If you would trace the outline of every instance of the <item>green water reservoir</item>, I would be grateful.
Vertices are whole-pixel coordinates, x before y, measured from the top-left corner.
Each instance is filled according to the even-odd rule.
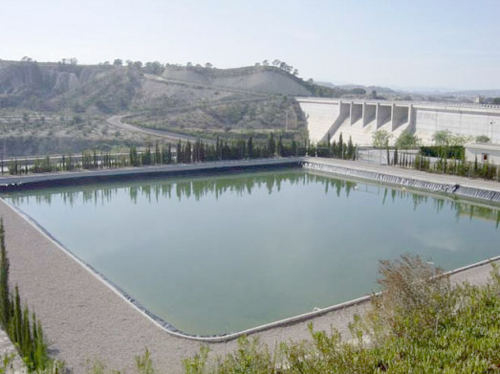
[[[241,330],[328,306],[362,296],[376,290],[378,259],[395,259],[405,252],[416,254],[448,270],[500,255],[500,210],[457,201],[403,191],[385,186],[351,182],[307,173],[301,170],[147,180],[43,189],[4,195],[5,200],[27,214],[69,250],[117,285],[151,312],[183,331],[193,334],[217,334]]]

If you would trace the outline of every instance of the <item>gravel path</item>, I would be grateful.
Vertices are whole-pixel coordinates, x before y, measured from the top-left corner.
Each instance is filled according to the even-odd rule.
[[[109,368],[118,369],[131,368],[134,364],[134,356],[143,352],[146,346],[151,352],[155,367],[162,373],[182,373],[182,358],[191,356],[199,350],[201,343],[171,336],[145,317],[93,274],[78,263],[50,239],[0,199],[0,215],[4,219],[7,249],[11,264],[11,281],[18,284],[23,299],[27,300],[43,323],[53,351],[57,358],[64,360],[75,373],[84,373],[87,359],[99,358],[104,360]],[[328,330],[333,325],[348,338],[348,325],[354,313],[362,313],[369,304],[359,305],[329,313],[313,320],[315,328]],[[301,322],[290,326],[277,328],[255,334],[262,341],[272,346],[278,341],[303,339],[309,336],[307,322]],[[491,265],[487,264],[453,275],[456,281],[468,280],[474,284],[483,284],[488,278]],[[227,343],[211,343],[210,348],[216,353],[222,353],[235,347],[235,341]],[[460,184],[479,182],[462,179]],[[486,188],[481,182],[480,188]]]

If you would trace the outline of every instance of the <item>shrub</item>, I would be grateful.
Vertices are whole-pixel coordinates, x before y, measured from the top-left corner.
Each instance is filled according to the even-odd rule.
[[[330,332],[314,331],[310,324],[311,341],[281,343],[272,353],[255,339],[239,338],[237,350],[214,360],[208,359],[208,348],[204,347],[199,354],[184,361],[185,374],[214,373],[279,373],[283,374],[336,373],[407,373],[411,372],[426,373],[491,373],[500,372],[500,289],[500,274],[496,266],[492,273],[492,281],[484,287],[474,287],[469,285],[453,286],[441,270],[432,267],[418,257],[407,255],[393,262],[383,261],[380,266],[382,293],[373,297],[371,310],[364,318],[356,317],[350,327],[355,341],[343,341],[336,329]]]

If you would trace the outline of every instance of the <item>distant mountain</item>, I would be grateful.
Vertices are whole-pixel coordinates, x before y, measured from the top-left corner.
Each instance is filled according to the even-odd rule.
[[[378,95],[379,94],[386,94],[390,93],[395,94],[396,92],[390,88],[386,87],[378,86],[367,86],[356,84],[335,84],[331,82],[325,81],[317,81],[316,84],[320,85],[334,89],[338,89],[347,91],[360,90],[358,89],[365,90],[366,94],[370,95],[372,91],[376,91]]]
[[[326,87],[330,88],[334,88],[337,86],[334,83],[325,81],[315,81],[316,84]]]
[[[491,90],[470,90],[458,91],[448,92],[448,94],[452,94],[462,96],[474,96],[495,97],[500,97],[500,89],[493,89]]]
[[[391,85],[390,88],[396,91],[408,93],[427,94],[442,94],[450,91],[450,88],[443,87],[439,87],[413,86],[395,86]]]

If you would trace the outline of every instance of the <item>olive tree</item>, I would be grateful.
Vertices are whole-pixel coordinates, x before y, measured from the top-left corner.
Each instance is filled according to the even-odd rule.
[[[383,148],[388,146],[390,138],[393,136],[387,132],[389,131],[383,130],[377,130],[372,134],[373,146],[376,148]]]
[[[408,130],[404,130],[396,140],[396,144],[395,142],[396,147],[405,149],[418,147],[420,143],[420,139],[415,135],[413,134]]]

